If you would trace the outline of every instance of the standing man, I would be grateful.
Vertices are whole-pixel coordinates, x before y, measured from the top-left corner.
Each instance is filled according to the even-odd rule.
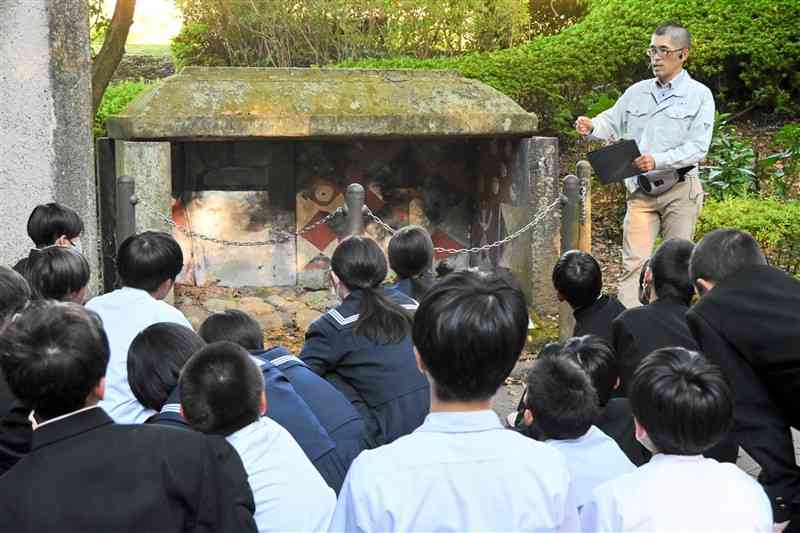
[[[642,153],[633,163],[643,174],[625,179],[627,208],[623,229],[623,274],[619,281],[618,298],[627,308],[639,306],[637,286],[641,267],[650,256],[659,232],[666,238],[692,239],[696,220],[703,204],[703,190],[697,174],[696,164],[706,156],[712,138],[715,110],[714,100],[709,89],[692,78],[683,68],[691,48],[691,36],[687,29],[675,24],[666,24],[655,29],[646,52],[656,78],[638,82],[626,90],[613,107],[591,119],[581,115],[574,124],[580,134],[606,140],[634,139]]]

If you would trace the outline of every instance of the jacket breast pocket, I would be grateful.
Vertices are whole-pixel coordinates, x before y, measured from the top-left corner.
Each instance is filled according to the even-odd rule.
[[[631,106],[631,108],[626,111],[625,118],[626,123],[624,129],[623,138],[630,139],[641,139],[643,130],[645,129],[650,118],[648,110],[645,106]]]
[[[659,134],[663,137],[663,142],[667,147],[672,148],[681,144],[686,140],[692,123],[698,111],[695,106],[685,105],[674,105],[664,110],[662,123]]]

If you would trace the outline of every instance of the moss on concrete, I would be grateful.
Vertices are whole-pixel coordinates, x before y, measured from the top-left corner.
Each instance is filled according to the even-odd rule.
[[[530,136],[537,130],[537,118],[500,92],[480,82],[462,77],[451,71],[328,69],[290,69],[189,67],[134,100],[124,111],[108,120],[109,136],[120,139],[243,138],[305,138],[368,137],[391,138],[457,136]]]

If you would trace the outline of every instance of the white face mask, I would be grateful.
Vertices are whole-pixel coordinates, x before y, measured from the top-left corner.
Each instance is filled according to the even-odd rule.
[[[83,254],[82,244],[81,243],[80,238],[76,238],[70,241],[69,241],[75,250],[82,254]]]
[[[635,437],[637,441],[649,451],[653,454],[658,453],[658,450],[649,437],[649,435],[645,434],[641,436],[637,434]]]

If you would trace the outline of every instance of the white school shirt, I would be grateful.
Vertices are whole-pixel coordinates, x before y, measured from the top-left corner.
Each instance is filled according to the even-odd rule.
[[[129,347],[136,335],[149,326],[161,322],[175,323],[192,329],[191,325],[181,312],[165,302],[157,300],[144,290],[124,287],[92,299],[86,304],[87,308],[97,313],[101,317],[110,347],[110,357],[106,374],[106,385],[104,398],[98,405],[103,408],[116,423],[143,423],[156,412],[142,406],[135,398],[129,386],[127,368],[127,356]]]
[[[568,440],[550,440],[544,441],[559,450],[564,457],[572,479],[577,505],[579,509],[591,499],[593,490],[604,483],[636,469],[635,465],[630,461],[615,441],[596,426],[592,426],[583,436],[576,439]]]
[[[255,521],[260,533],[273,532],[324,532],[328,529],[336,502],[336,495],[309,460],[295,440],[283,427],[267,417],[262,417],[257,421],[228,436],[227,440],[236,449],[243,463],[255,502]]]
[[[376,449],[362,452],[352,464],[342,487],[331,527],[334,532],[479,531],[528,531],[547,532],[579,530],[579,523],[568,471],[563,456],[552,447],[503,428],[496,414],[488,410],[471,412],[435,412],[428,415],[423,424],[412,433]]]
[[[593,125],[592,137],[612,141],[635,139],[641,153],[651,153],[655,162],[655,170],[646,174],[654,178],[665,173],[671,174],[672,170],[694,165],[703,160],[709,149],[713,132],[715,105],[712,93],[706,86],[693,78],[684,69],[666,86],[662,86],[656,78],[641,81],[628,88],[612,107],[592,119]],[[625,185],[632,194],[637,188],[636,176],[625,179]],[[696,169],[689,174],[697,175]]]
[[[593,499],[582,508],[580,517],[584,532],[729,531],[754,533],[758,532],[771,533],[773,526],[773,518],[770,503],[762,487],[734,464],[718,462],[699,455],[687,456],[655,454],[650,461],[633,472],[606,483],[594,491]]]

